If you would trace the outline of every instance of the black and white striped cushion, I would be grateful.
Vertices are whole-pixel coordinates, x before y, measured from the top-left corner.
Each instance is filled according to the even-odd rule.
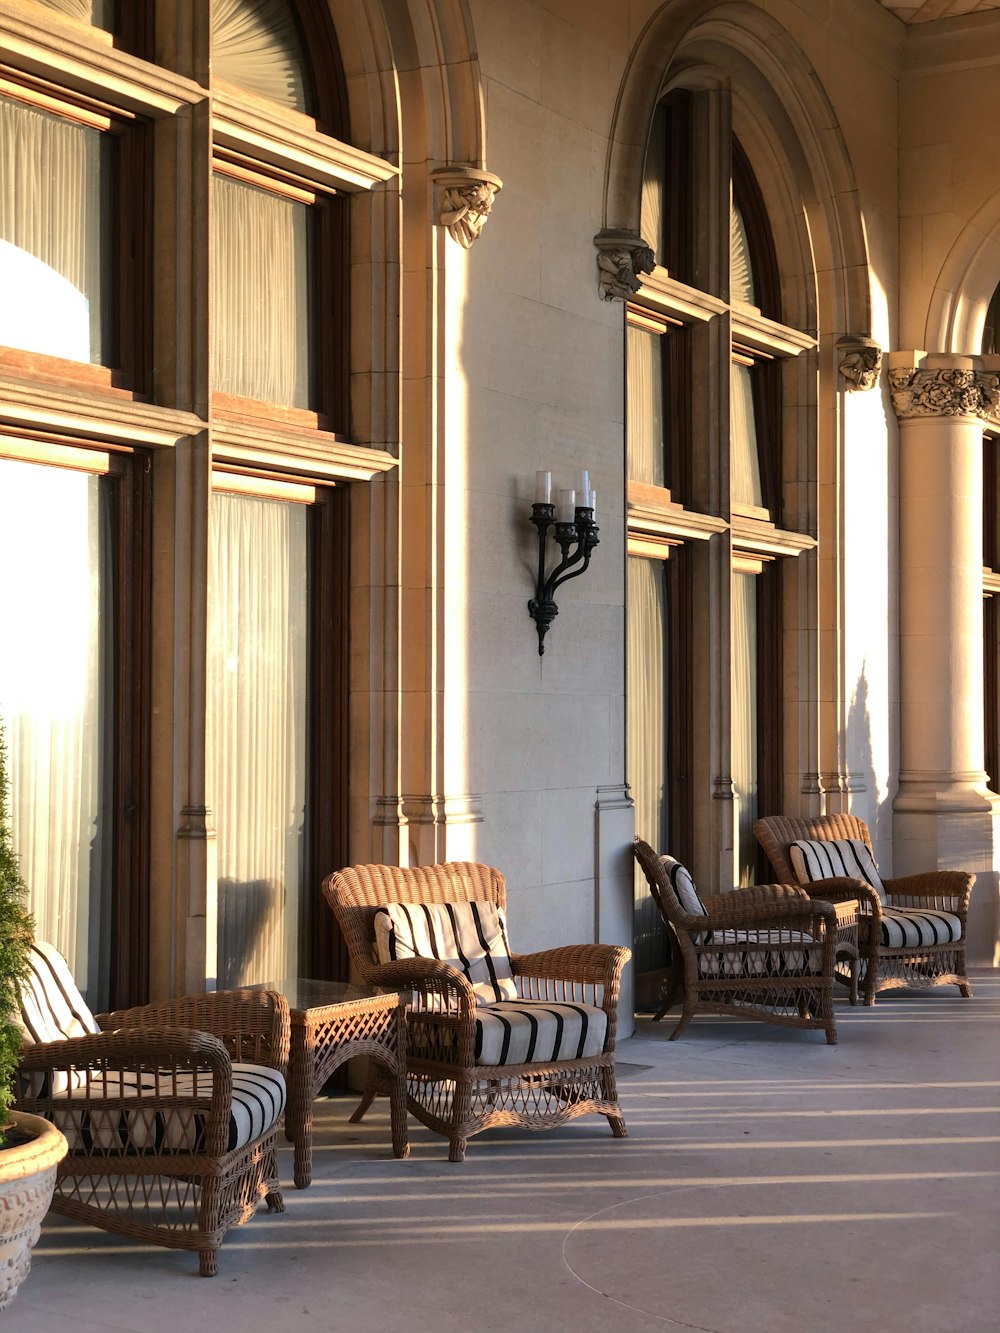
[[[803,884],[829,878],[845,877],[860,878],[873,888],[883,902],[887,899],[884,887],[870,851],[863,839],[844,839],[840,840],[798,840],[790,844],[789,851],[791,861],[798,883]]]
[[[444,961],[463,973],[472,984],[479,1006],[517,998],[503,913],[493,901],[477,901],[441,904],[389,903],[375,914],[375,935],[377,958],[382,962],[415,957],[434,958]]]
[[[195,1108],[170,1106],[172,1098],[211,1097],[211,1076],[208,1071],[171,1073],[109,1071],[107,1075],[94,1076],[90,1088],[91,1098],[105,1096],[110,1099],[135,1097],[137,1086],[147,1093],[159,1091],[158,1105],[130,1111],[119,1105],[103,1108],[86,1103],[78,1089],[61,1091],[51,1118],[67,1138],[71,1152],[109,1152],[148,1153],[203,1152],[206,1112]],[[232,1063],[233,1090],[227,1151],[232,1151],[260,1138],[272,1127],[284,1110],[286,1095],[285,1081],[280,1072],[261,1065]]]
[[[34,941],[29,948],[29,976],[19,983],[19,1014],[14,1016],[22,1030],[24,1042],[30,1044],[57,1041],[97,1033],[100,1029],[76,985],[66,961],[53,945]]]
[[[808,934],[789,931],[764,931],[746,932],[726,930],[712,932],[711,944],[719,948],[698,954],[699,974],[704,977],[742,978],[796,975],[819,975],[822,971],[822,946]]]
[[[486,1008],[479,1006],[476,1021],[476,1064],[492,1066],[531,1063],[543,1063],[592,1057],[604,1052],[607,1035],[607,1015],[603,1009],[580,1004],[547,1002],[536,1000],[501,1001]]]
[[[701,899],[689,870],[672,856],[662,855],[659,860],[666,872],[673,890],[683,911],[687,914],[697,916],[707,916],[707,911]]]
[[[950,943],[961,939],[962,925],[960,918],[953,914],[936,910],[883,908],[881,935],[881,944],[886,948],[915,947]]]

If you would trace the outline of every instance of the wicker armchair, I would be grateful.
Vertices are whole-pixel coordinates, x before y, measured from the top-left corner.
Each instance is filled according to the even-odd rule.
[[[810,894],[832,902],[855,897],[861,905],[859,946],[865,1005],[874,1004],[877,992],[897,987],[926,987],[957,984],[963,997],[972,996],[966,972],[965,949],[968,908],[975,874],[946,870],[881,880],[886,899],[862,879],[847,877],[816,879],[803,885]],[[861,840],[872,851],[869,829],[864,820],[849,814],[834,814],[813,818],[765,817],[754,823],[754,833],[779,878],[798,882],[789,851],[793,843],[800,840],[834,842],[849,839]],[[927,913],[947,913],[958,921],[957,938],[942,942],[899,943],[899,931],[891,925],[912,913],[918,918]]]
[[[202,1276],[216,1274],[219,1247],[227,1230],[249,1219],[263,1197],[272,1213],[284,1211],[276,1165],[276,1139],[285,1097],[284,1073],[289,1048],[289,1018],[286,1000],[276,993],[243,991],[212,993],[93,1016],[76,987],[64,959],[49,945],[34,945],[31,976],[22,987],[21,1015],[25,1036],[17,1082],[17,1108],[52,1120],[69,1139],[70,1151],[59,1165],[52,1210],[118,1234],[166,1247],[198,1251]]]
[[[671,858],[659,855],[637,836],[633,851],[674,942],[683,970],[683,1013],[669,1040],[677,1040],[697,1012],[753,1019],[780,1025],[824,1030],[829,1045],[838,1042],[832,996],[837,932],[837,912],[832,904],[812,899],[800,887],[778,884],[760,885],[702,898],[688,881],[699,911],[688,911],[679,898],[671,872],[680,865]]]
[[[413,993],[407,1011],[407,1108],[428,1128],[448,1138],[450,1161],[463,1161],[468,1138],[488,1128],[512,1125],[540,1131],[590,1112],[606,1115],[615,1138],[627,1133],[617,1097],[615,1077],[615,1022],[621,972],[630,950],[601,944],[567,946],[530,954],[508,955],[519,999],[483,1008],[466,974],[441,958],[420,956],[377,963],[374,943],[377,913],[388,904],[449,905],[487,903],[505,911],[505,878],[494,868],[474,863],[451,863],[413,868],[366,864],[335,872],[324,881],[323,890],[344,934],[354,971],[368,984]],[[504,1059],[486,1064],[485,1024],[523,1016],[529,1010],[540,1019],[572,1010],[604,1033],[599,1051],[576,1058],[531,1058],[517,1064]],[[376,1094],[391,1091],[379,1070],[374,1069],[354,1119],[360,1120]]]

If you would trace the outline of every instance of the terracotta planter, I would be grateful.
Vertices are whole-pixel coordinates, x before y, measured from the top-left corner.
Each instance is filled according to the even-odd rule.
[[[56,1127],[41,1117],[15,1111],[10,1114],[16,1126],[22,1133],[35,1135],[28,1143],[0,1150],[0,1310],[9,1305],[30,1270],[31,1249],[38,1239],[41,1223],[49,1207],[55,1185],[57,1164],[66,1154],[68,1147],[65,1137]]]

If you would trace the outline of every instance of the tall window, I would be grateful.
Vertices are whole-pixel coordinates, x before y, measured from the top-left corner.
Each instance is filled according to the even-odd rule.
[[[992,430],[984,434],[983,447],[983,618],[984,652],[984,765],[992,791],[1000,790],[1000,601],[1000,463],[1000,436]],[[1000,286],[989,304],[984,329],[982,348],[983,354],[995,354],[1000,348]]]
[[[647,147],[642,199],[642,234],[654,246],[658,263],[630,304],[627,322],[627,407],[629,534],[636,572],[658,546],[676,570],[686,564],[687,597],[661,599],[657,625],[649,617],[648,579],[634,571],[629,579],[629,768],[639,834],[660,839],[661,849],[702,866],[717,864],[718,799],[732,799],[735,880],[753,883],[764,870],[751,832],[755,817],[782,809],[784,719],[782,713],[783,561],[814,544],[810,535],[784,528],[782,411],[784,362],[815,345],[813,337],[783,324],[779,270],[763,195],[749,159],[729,123],[729,100],[709,90],[676,88],[663,99],[654,116]],[[707,155],[730,169],[729,213],[709,222],[719,196],[712,171],[700,169]],[[641,662],[664,675],[662,710],[654,714],[646,697]],[[710,681],[723,664],[728,672],[728,700],[713,695]],[[671,791],[672,770],[683,771],[685,783],[663,810],[662,793]],[[670,736],[688,727],[686,758],[678,758]],[[728,579],[719,579],[719,553],[728,563]]]

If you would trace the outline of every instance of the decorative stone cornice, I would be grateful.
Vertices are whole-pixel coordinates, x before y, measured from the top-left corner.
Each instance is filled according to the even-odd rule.
[[[623,230],[604,230],[594,237],[594,242],[598,252],[597,259],[600,297],[605,300],[628,300],[641,286],[639,274],[652,272],[655,265],[654,251],[637,233]]]
[[[861,336],[848,335],[839,339],[836,344],[839,354],[839,370],[844,382],[844,387],[847,392],[866,391],[874,387],[878,380],[882,363],[882,349],[874,340]]]
[[[499,177],[482,169],[464,166],[450,166],[433,172],[432,176],[436,189],[436,219],[464,249],[469,249],[481,233],[492,208],[495,196],[503,186]]]
[[[965,364],[955,364],[958,358],[926,358],[925,364],[894,365],[890,367],[888,375],[893,406],[899,419],[929,417],[972,416],[1000,420],[1000,376],[993,370],[983,369],[973,357],[959,358]],[[950,364],[932,364],[935,360],[952,362]]]

